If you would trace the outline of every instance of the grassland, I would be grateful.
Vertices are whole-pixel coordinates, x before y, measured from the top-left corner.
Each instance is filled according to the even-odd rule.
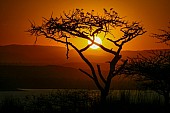
[[[68,89],[60,90],[58,89],[57,91],[42,93],[31,93],[28,91],[31,94],[26,94],[24,90],[23,93],[19,93],[24,95],[17,95],[19,96],[13,95],[3,96],[3,98],[1,98],[0,105],[0,113],[103,113],[101,112],[110,113],[152,113],[150,112],[159,113],[168,113],[169,109],[168,107],[163,105],[163,101],[161,96],[160,96],[155,93],[149,91],[127,90],[115,90],[111,91],[109,97],[107,98],[107,102],[105,106],[101,106],[100,103],[99,99],[100,95],[98,91],[96,90],[66,90]]]

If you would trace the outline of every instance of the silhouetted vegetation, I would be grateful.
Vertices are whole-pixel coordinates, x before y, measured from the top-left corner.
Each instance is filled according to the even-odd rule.
[[[163,51],[156,50],[158,51],[153,51],[147,56],[140,54],[134,58],[129,58],[129,62],[128,63],[125,67],[123,72],[122,73],[127,75],[128,76],[133,76],[134,79],[140,84],[139,88],[146,89],[144,90],[148,89],[152,90],[158,93],[159,94],[164,96],[164,102],[167,107],[169,106],[170,102],[170,51],[168,50],[161,50]],[[170,39],[170,32],[165,30],[159,30],[164,33],[160,34],[152,34],[152,37],[157,38],[160,40],[160,43],[164,43],[168,45],[169,45],[168,43]]]
[[[160,43],[164,43],[168,45],[170,45],[170,29],[169,31],[170,27],[169,25],[168,30],[163,29],[159,29],[159,31],[162,33],[153,33],[152,36],[154,38],[156,38],[160,40]],[[170,22],[169,21],[169,23],[170,23]]]
[[[148,89],[153,90],[160,94],[161,95],[163,95],[165,100],[165,104],[167,105],[169,104],[170,96],[170,75],[170,51],[152,51],[154,52],[150,53],[150,56],[147,56],[139,55],[135,58],[129,58],[129,62],[128,63],[125,67],[124,70],[124,74],[126,74],[128,76],[133,76],[134,79],[140,84],[139,88],[147,90]]]
[[[100,105],[100,95],[99,91],[91,90],[57,90],[56,92],[46,93],[48,94],[43,94],[31,95],[14,97],[14,96],[7,97],[0,100],[0,112],[3,113],[11,113],[15,112],[20,113],[103,113],[102,111],[101,112]],[[166,112],[159,96],[157,96],[152,92],[148,92],[133,90],[135,91],[127,90],[117,90],[113,91],[112,92],[112,93],[107,99],[105,107],[105,111],[104,113],[111,113],[115,112],[118,113],[126,112],[137,113],[144,113],[142,112],[150,113],[148,112],[164,113]]]
[[[52,15],[49,19],[43,18],[43,24],[38,26],[32,23],[31,24],[31,28],[27,31],[29,32],[33,35],[36,36],[36,43],[38,36],[45,36],[46,39],[50,39],[55,41],[61,43],[65,44],[67,49],[66,54],[67,58],[69,58],[69,47],[71,47],[75,50],[88,66],[91,71],[91,73],[89,73],[82,69],[78,69],[86,75],[92,80],[93,80],[97,87],[101,92],[101,102],[105,104],[106,98],[108,95],[112,78],[116,76],[122,69],[126,63],[127,61],[128,60],[123,61],[122,65],[118,66],[117,65],[120,60],[122,56],[120,54],[121,51],[123,46],[130,41],[140,35],[142,35],[146,32],[142,26],[137,22],[126,22],[123,18],[119,16],[117,12],[115,12],[112,7],[110,10],[108,10],[104,9],[104,13],[102,15],[96,14],[93,9],[91,12],[86,12],[85,13],[83,9],[78,9],[71,11],[68,12],[70,13],[64,13],[62,16],[58,17],[52,17]],[[91,61],[89,61],[83,53],[91,47],[94,44],[100,47],[105,52],[113,55],[113,58],[108,62],[110,66],[108,73],[106,77],[103,75],[99,64],[97,64],[97,71],[96,71],[94,66]],[[100,44],[94,41],[96,36],[99,36],[97,35],[102,35],[104,40],[106,38],[107,41],[113,44],[113,47],[109,48],[105,45]],[[78,48],[74,42],[71,42],[70,38],[74,38],[78,40],[81,39],[92,42],[91,44],[86,44],[86,46],[82,48]],[[114,31],[118,31],[116,33],[122,35],[118,37],[114,35]]]

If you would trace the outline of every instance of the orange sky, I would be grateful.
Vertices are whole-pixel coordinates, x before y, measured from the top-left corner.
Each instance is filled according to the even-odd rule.
[[[103,11],[103,8],[109,9],[112,8],[119,13],[120,16],[127,16],[126,19],[130,21],[140,21],[146,29],[148,31],[144,35],[136,38],[129,43],[124,46],[123,50],[134,50],[153,49],[166,48],[170,48],[170,47],[163,44],[154,43],[159,41],[148,36],[152,33],[156,33],[158,30],[156,29],[165,29],[168,25],[169,20],[170,21],[170,0],[0,0],[0,45],[15,44],[30,44],[28,45],[34,44],[35,39],[27,33],[25,32],[30,26],[28,19],[36,22],[34,23],[41,23],[43,17],[50,17],[51,14],[55,15],[59,15],[62,11],[66,11],[78,8],[82,8],[88,11],[93,9],[99,13]],[[58,45],[54,42],[40,37],[37,44],[42,45]]]

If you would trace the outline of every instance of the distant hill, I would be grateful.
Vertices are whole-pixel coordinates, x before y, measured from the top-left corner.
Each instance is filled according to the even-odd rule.
[[[96,87],[92,80],[88,77],[82,73],[78,70],[73,68],[68,67],[56,66],[52,65],[46,66],[32,66],[4,65],[0,65],[0,90],[12,90],[20,88],[23,89],[38,89],[43,88],[47,89],[58,88],[69,88],[74,89],[72,88],[87,89],[96,89]],[[111,87],[113,89],[132,89],[135,87],[133,83],[126,79],[121,79],[123,78],[116,77],[115,79],[114,77]]]
[[[94,88],[93,84],[92,86],[92,81],[90,81],[88,77],[84,76],[79,70],[72,68],[68,67],[56,66],[23,66],[5,65],[1,65],[0,68],[0,90],[5,89],[23,88],[27,88],[31,89],[36,88]]]
[[[65,63],[66,59],[66,49],[63,47],[40,46],[34,45],[8,45],[6,46],[0,46],[0,63],[3,64],[61,64]]]
[[[0,90],[12,90],[18,88],[75,88],[96,89],[95,85],[92,80],[91,80],[85,75],[78,70],[79,67],[89,72],[89,68],[87,66],[74,50],[69,51],[70,58],[67,61],[66,56],[66,47],[47,46],[27,45],[8,45],[6,46],[0,46]],[[105,76],[109,73],[107,71],[109,68],[109,64],[105,62],[110,61],[113,56],[109,54],[104,54],[106,53],[98,50],[92,51],[94,50],[89,50],[85,54],[88,59],[91,60],[95,68],[97,64],[101,65],[102,72]],[[135,82],[119,77],[114,77],[111,87],[113,89],[135,89]],[[128,57],[135,57],[138,53],[146,55],[152,50],[144,50],[142,51],[122,51],[121,53],[124,59]]]
[[[74,50],[70,50],[69,53],[69,58],[67,61],[66,56],[66,49],[65,47],[49,46],[30,45],[8,45],[6,46],[0,46],[0,64],[4,64],[25,65],[63,65],[68,66],[65,64],[69,64],[71,67],[71,63],[75,64],[76,63],[84,63],[83,61]],[[88,52],[85,52],[86,57],[91,61],[94,63],[98,63],[103,64],[108,61],[112,59],[113,56],[110,54],[106,54],[105,52],[98,50],[88,50]],[[146,50],[142,51],[122,51],[121,53],[124,59],[128,57],[133,57],[137,55],[138,53],[145,54],[151,50]],[[82,67],[81,64],[80,66]]]

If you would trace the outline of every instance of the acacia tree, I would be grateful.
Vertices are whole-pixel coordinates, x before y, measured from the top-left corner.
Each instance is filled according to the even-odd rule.
[[[164,100],[165,105],[167,105],[169,104],[170,96],[170,59],[170,50],[164,51],[166,50],[158,51],[160,50],[155,51],[157,50],[150,52],[149,58],[148,56],[141,55],[141,54],[134,58],[129,58],[129,60],[127,64],[124,68],[124,71],[121,71],[128,76],[132,76],[139,84],[140,88],[145,89],[149,89],[154,91],[158,93],[159,94],[164,96]]]
[[[109,91],[112,78],[118,74],[123,68],[127,61],[126,59],[120,66],[116,66],[121,57],[120,53],[124,45],[125,44],[129,42],[133,39],[140,35],[143,35],[145,32],[143,27],[137,22],[130,22],[132,23],[127,22],[120,17],[119,16],[117,12],[115,12],[112,8],[109,10],[104,9],[104,13],[102,15],[96,14],[93,9],[91,12],[86,12],[85,13],[83,9],[78,9],[71,11],[68,13],[63,12],[63,13],[64,14],[59,17],[55,17],[55,18],[51,16],[49,19],[43,18],[43,20],[42,25],[36,25],[32,23],[31,24],[31,28],[27,31],[29,32],[33,35],[36,36],[36,41],[38,36],[45,36],[45,38],[53,40],[57,42],[62,43],[66,45],[66,55],[68,59],[69,57],[69,47],[72,47],[79,55],[83,61],[87,64],[91,71],[91,73],[87,72],[82,69],[78,69],[86,75],[91,79],[92,79],[101,93],[101,102],[105,102]],[[95,66],[91,63],[84,54],[83,52],[89,49],[93,44],[97,45],[99,47],[104,51],[113,55],[113,57],[111,61],[109,61],[110,68],[106,77],[102,74],[101,70],[100,65],[97,65],[97,70],[95,70]],[[106,46],[98,43],[94,41],[96,36],[100,35],[98,34],[102,35],[105,39],[113,44],[113,47],[109,48]],[[92,42],[91,44],[87,44],[85,47],[79,48],[77,47],[75,43],[70,40],[71,38],[88,40]],[[112,31],[113,31],[116,30],[123,36],[117,37],[115,37],[115,36]],[[100,81],[101,79],[102,83],[98,81]],[[116,48],[115,50],[111,49]]]
[[[155,50],[157,51],[152,51],[149,56],[145,56],[140,54],[138,56],[134,58],[129,58],[129,61],[122,72],[128,76],[133,76],[134,79],[139,83],[140,83],[140,87],[144,88],[145,89],[149,89],[154,91],[158,93],[159,94],[164,96],[164,100],[165,105],[168,105],[170,100],[170,50]],[[152,37],[160,40],[160,43],[164,43],[168,45],[169,46],[170,37],[170,33],[169,31],[160,29],[161,33],[162,34],[152,34]],[[170,28],[169,26],[168,28]]]
[[[160,43],[164,43],[168,45],[170,45],[170,30],[168,31],[169,30],[160,29],[158,30],[162,32],[159,34],[155,33],[151,35],[153,36],[151,37],[159,39],[160,41]],[[170,27],[167,28],[170,29]],[[170,25],[170,22],[169,23]]]

